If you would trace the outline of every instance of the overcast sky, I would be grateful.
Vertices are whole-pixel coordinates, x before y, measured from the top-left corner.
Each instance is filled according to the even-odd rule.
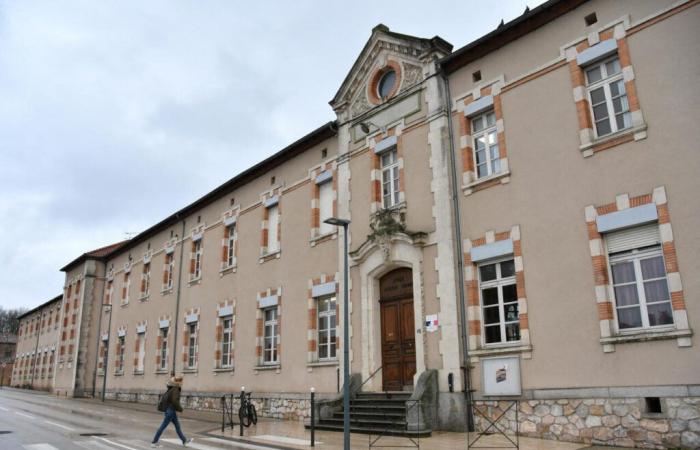
[[[377,23],[384,23],[394,31],[424,37],[440,36],[458,48],[494,29],[502,19],[511,20],[542,0],[454,1],[356,1],[333,5],[327,1],[242,2],[226,1],[0,1],[0,264],[0,307],[33,307],[61,293],[64,277],[60,267],[86,251],[124,239],[126,232],[139,232],[334,117],[329,103]]]

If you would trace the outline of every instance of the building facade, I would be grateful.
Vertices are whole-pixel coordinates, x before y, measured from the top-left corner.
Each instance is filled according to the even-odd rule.
[[[11,385],[13,368],[15,360],[15,356],[17,340],[17,336],[15,335],[0,333],[0,386],[6,386]]]
[[[184,373],[191,407],[216,408],[219,395],[245,387],[264,400],[264,412],[275,417],[306,417],[310,387],[330,399],[339,389],[343,325],[350,327],[350,371],[358,375],[367,391],[412,390],[427,371],[436,371],[438,398],[433,429],[465,429],[470,399],[479,410],[495,416],[519,399],[519,429],[523,434],[561,440],[632,446],[700,446],[700,354],[692,326],[700,322],[700,280],[692,274],[693,261],[700,256],[700,205],[696,175],[700,160],[692,145],[697,139],[698,96],[700,8],[697,1],[621,1],[551,0],[458,50],[440,38],[420,39],[377,26],[330,104],[338,117],[128,241],[82,255],[62,269],[66,274],[55,345],[57,353],[50,388],[64,395],[99,395],[153,402],[171,373]],[[350,322],[342,323],[343,234],[323,221],[331,216],[350,219]],[[14,370],[13,385],[24,385],[26,374]],[[513,410],[506,412],[507,427],[516,428]]]

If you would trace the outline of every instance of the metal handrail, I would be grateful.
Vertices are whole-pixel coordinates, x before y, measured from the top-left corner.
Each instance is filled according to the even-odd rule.
[[[363,386],[379,372],[383,367],[383,366],[378,367],[373,373],[368,376],[368,378],[363,381],[359,387],[358,390],[361,390],[362,386]]]

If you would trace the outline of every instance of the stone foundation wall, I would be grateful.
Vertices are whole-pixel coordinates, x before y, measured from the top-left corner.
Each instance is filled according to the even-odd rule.
[[[645,398],[569,399],[520,401],[518,412],[518,418],[520,435],[548,439],[591,444],[646,448],[686,448],[695,449],[700,448],[700,397],[661,398],[662,413],[646,413]],[[507,401],[477,401],[475,407],[493,420],[497,418],[506,410],[504,417],[497,423],[501,428],[513,432],[516,428],[516,416],[515,407],[507,410],[511,403]],[[475,412],[475,422],[477,429],[484,430],[490,425],[485,419]]]
[[[289,420],[303,420],[310,417],[310,395],[305,393],[254,393],[251,400],[255,406],[258,417],[262,417]],[[221,412],[221,397],[225,393],[217,392],[188,393],[183,392],[181,398],[183,408],[195,410]],[[107,390],[105,397],[112,400],[156,405],[163,391],[113,391]],[[239,393],[234,393],[234,411],[238,410],[240,403],[238,397]],[[333,397],[332,395],[316,394],[317,401]],[[227,393],[227,400],[230,400],[230,393]],[[98,397],[102,394],[98,392]]]

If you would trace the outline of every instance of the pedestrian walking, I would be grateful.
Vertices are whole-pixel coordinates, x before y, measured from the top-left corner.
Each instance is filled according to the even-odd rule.
[[[191,438],[187,438],[183,433],[176,413],[183,411],[180,401],[181,388],[183,379],[183,376],[173,376],[167,384],[167,390],[160,398],[158,404],[158,410],[164,412],[165,416],[163,421],[156,433],[150,447],[162,447],[158,442],[161,435],[171,421],[175,427],[176,431],[184,446],[186,446],[194,440]]]

